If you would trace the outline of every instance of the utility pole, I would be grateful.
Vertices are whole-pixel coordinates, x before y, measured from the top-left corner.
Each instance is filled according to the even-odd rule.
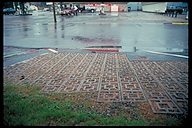
[[[54,18],[54,22],[58,22],[56,21],[55,8],[55,2],[53,2],[53,10]]]

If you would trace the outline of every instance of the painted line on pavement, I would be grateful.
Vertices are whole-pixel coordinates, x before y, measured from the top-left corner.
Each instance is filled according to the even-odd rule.
[[[142,50],[150,53],[159,54],[166,55],[179,57],[184,58],[188,58],[190,57],[186,56],[174,54],[165,53],[152,51],[148,50]]]
[[[173,23],[171,24],[178,25],[188,25],[188,23]]]
[[[59,52],[53,49],[47,49],[50,51],[56,53],[57,53]]]

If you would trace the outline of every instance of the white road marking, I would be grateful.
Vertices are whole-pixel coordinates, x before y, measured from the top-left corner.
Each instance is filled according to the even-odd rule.
[[[59,52],[53,49],[47,49],[50,51],[56,53],[57,53]]]
[[[148,50],[142,50],[144,51],[156,54],[160,54],[172,56],[180,57],[184,58],[188,58],[188,56],[186,56],[174,54],[165,53],[152,51]]]

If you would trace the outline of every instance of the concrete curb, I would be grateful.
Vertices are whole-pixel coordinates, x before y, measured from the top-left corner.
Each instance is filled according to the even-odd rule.
[[[4,56],[3,57],[3,58],[7,58],[20,55],[27,54],[27,52],[23,52],[21,53],[16,53]]]
[[[188,25],[188,21],[173,21],[172,24],[177,25]]]

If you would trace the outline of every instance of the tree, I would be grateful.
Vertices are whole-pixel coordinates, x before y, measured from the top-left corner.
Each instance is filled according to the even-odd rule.
[[[24,5],[26,2],[20,2],[20,6],[22,10],[22,13],[23,15],[26,14],[26,13]]]
[[[63,9],[63,6],[61,5],[63,5],[61,1],[60,4],[60,9]]]
[[[3,2],[3,8],[13,8],[13,2]]]

